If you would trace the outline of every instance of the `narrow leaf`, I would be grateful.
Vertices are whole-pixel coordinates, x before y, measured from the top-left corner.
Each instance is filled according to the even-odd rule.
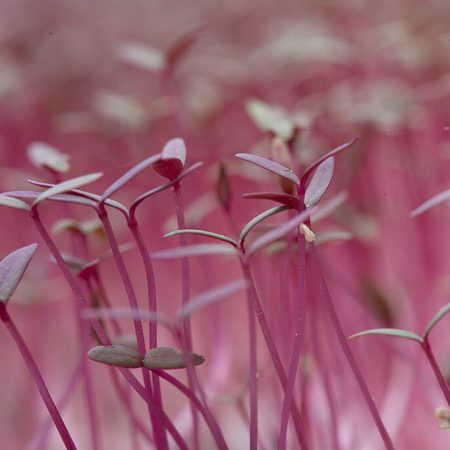
[[[21,248],[7,255],[0,263],[0,300],[4,303],[8,302],[18,285],[37,248],[37,244],[31,244],[31,245]]]
[[[74,178],[63,182],[53,186],[40,194],[33,203],[33,206],[52,196],[64,193],[70,190],[93,182],[99,179],[103,174],[100,172],[98,172]]]
[[[281,238],[287,234],[299,225],[304,221],[308,219],[311,214],[313,213],[315,208],[307,209],[285,223],[278,227],[272,230],[255,240],[255,241],[252,245],[248,251],[249,256],[254,253],[258,250],[271,243]]]
[[[441,308],[428,324],[423,335],[423,338],[426,338],[427,336],[431,331],[437,324],[439,322],[450,312],[450,303],[448,303],[448,304]]]
[[[12,208],[17,209],[28,211],[30,210],[30,206],[25,202],[13,197],[7,196],[6,193],[4,194],[0,194],[0,205]]]
[[[111,185],[106,189],[101,197],[100,203],[103,203],[109,197],[120,189],[131,180],[141,172],[148,167],[152,165],[158,161],[162,155],[157,154],[149,157],[139,163],[133,167],[129,170]]]
[[[178,315],[178,319],[181,320],[187,317],[200,309],[218,302],[248,287],[248,282],[241,279],[228,283],[217,288],[212,289],[197,296],[190,300],[180,311]]]
[[[299,185],[300,182],[298,178],[292,170],[280,164],[265,158],[256,155],[245,153],[239,153],[234,156],[256,165],[262,168],[278,175],[282,177],[287,179],[297,185]]]
[[[185,164],[187,151],[183,139],[179,138],[176,138],[169,141],[162,150],[160,159],[154,164],[153,168],[158,174],[171,180],[177,178],[182,172]]]
[[[278,213],[292,209],[287,206],[278,206],[265,211],[255,217],[245,225],[239,237],[239,244],[242,244],[246,237],[253,228],[261,222],[266,219]]]
[[[423,213],[431,208],[440,204],[447,201],[450,201],[450,189],[449,189],[434,196],[430,199],[415,209],[409,214],[413,218]]]
[[[292,195],[283,193],[261,192],[255,193],[247,193],[242,195],[243,198],[248,199],[254,199],[269,200],[297,209],[299,205],[298,199]]]
[[[339,153],[346,150],[355,144],[359,140],[359,136],[346,143],[330,151],[310,165],[304,172],[302,176],[302,183],[305,183],[307,179],[316,168],[327,159],[338,154]]]
[[[237,250],[227,244],[198,244],[194,245],[173,248],[152,253],[151,256],[154,259],[172,259],[192,257],[198,256],[217,255],[237,255]]]
[[[96,208],[96,203],[93,202],[85,198],[79,197],[75,195],[65,194],[62,194],[53,196],[48,200],[55,201],[59,201],[69,203],[73,203],[92,207]],[[34,199],[38,198],[43,192],[37,191],[10,191],[5,193],[2,195],[13,197]]]
[[[94,202],[89,202],[89,206],[93,206],[97,209],[98,203],[102,200],[102,196],[89,192],[76,189],[72,189],[67,192],[73,196],[80,198],[88,199]],[[120,203],[114,200],[106,198],[104,201],[105,204],[114,208],[118,210],[123,213],[127,217],[128,215],[128,211],[126,207]],[[52,184],[28,179],[27,181],[31,184],[36,186],[43,187],[50,187],[55,186]],[[54,199],[54,197],[51,198]]]
[[[334,165],[334,158],[330,157],[321,163],[317,168],[306,190],[304,200],[305,206],[309,207],[317,204],[325,193],[331,181],[333,173]]]
[[[373,329],[361,332],[350,336],[351,339],[362,336],[371,335],[383,335],[397,337],[416,341],[422,344],[423,341],[421,337],[414,333],[410,332],[406,330],[399,329],[385,328],[381,328],[377,329]]]
[[[138,351],[128,346],[116,345],[110,345],[106,346],[97,346],[88,351],[88,357],[92,360],[100,363],[117,367],[134,368],[142,367],[142,358]]]
[[[232,239],[226,236],[212,232],[207,231],[203,230],[191,229],[182,229],[180,230],[176,230],[168,233],[164,235],[165,238],[174,236],[182,234],[191,234],[204,236],[223,241],[232,245],[237,248],[236,242]]]
[[[203,356],[197,354],[192,352],[184,352],[168,347],[158,347],[149,350],[145,356],[143,363],[144,367],[155,370],[165,370],[185,368],[189,366],[202,364],[205,360]]]

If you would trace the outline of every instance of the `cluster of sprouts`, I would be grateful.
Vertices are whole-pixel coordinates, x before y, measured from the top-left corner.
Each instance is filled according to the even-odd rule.
[[[217,197],[230,222],[231,236],[186,226],[181,184],[202,167],[200,161],[187,167],[185,142],[178,138],[170,140],[161,151],[135,165],[99,195],[79,189],[102,178],[102,173],[94,173],[62,181],[61,177],[68,169],[67,158],[42,143],[30,149],[30,160],[53,176],[53,183],[29,180],[36,190],[6,192],[0,195],[0,204],[23,212],[28,215],[66,280],[73,294],[75,315],[82,353],[79,366],[85,382],[84,386],[93,450],[100,448],[95,406],[92,395],[94,388],[88,359],[111,367],[111,382],[139,437],[155,448],[163,450],[175,445],[182,450],[206,448],[201,430],[206,426],[211,444],[221,450],[230,448],[212,399],[204,387],[196,366],[208,363],[208,359],[197,353],[192,324],[192,315],[235,295],[246,295],[248,367],[244,382],[248,393],[244,410],[248,420],[248,441],[241,448],[266,448],[259,424],[265,412],[260,405],[261,348],[258,343],[261,336],[277,385],[281,390],[281,406],[277,430],[272,445],[280,450],[291,448],[316,449],[303,391],[299,393],[296,386],[308,375],[301,368],[305,345],[305,331],[316,314],[327,316],[385,448],[393,450],[394,446],[344,331],[326,282],[317,249],[318,239],[313,227],[339,200],[335,198],[322,205],[321,200],[330,185],[337,156],[357,143],[355,139],[332,150],[302,170],[292,146],[297,129],[281,112],[268,110],[263,104],[253,103],[250,112],[261,129],[272,134],[272,160],[246,153],[237,153],[236,157],[247,164],[247,171],[263,169],[278,177],[280,190],[276,192],[253,192],[244,195],[245,201],[272,201],[278,205],[260,213],[239,230],[230,213],[230,187],[225,165],[221,165],[217,185]],[[77,448],[56,404],[53,400],[35,361],[7,310],[8,303],[36,250],[38,244],[31,244],[6,256],[0,264],[0,317],[18,346],[65,447],[69,449]],[[286,332],[274,328],[258,290],[254,270],[259,255],[275,244],[284,244],[278,249],[295,268],[292,272],[295,298],[294,327]],[[179,238],[179,246],[152,252],[136,213],[150,197],[172,189],[178,227],[164,236]],[[190,258],[234,258],[240,268],[242,276],[203,293],[192,295]],[[40,205],[49,201],[60,204],[67,216],[53,228],[54,232],[70,231],[72,248],[78,255],[89,255],[87,235],[94,232],[102,232],[109,245],[109,251],[88,260],[72,256],[59,249],[41,218]],[[157,260],[181,260],[181,299],[179,308],[171,318],[158,310],[157,285],[153,264]],[[383,328],[356,333],[352,338],[371,334],[388,335],[415,341],[422,347],[450,408],[450,390],[431,350],[429,334],[450,309],[448,304],[432,319],[421,336],[406,330]],[[143,193],[126,206],[111,197],[149,167],[166,179],[164,183]],[[191,426],[188,433],[179,431],[167,409],[161,383],[169,383],[186,398],[190,406]],[[112,257],[126,292],[129,308],[115,307],[105,290],[99,267],[103,260]],[[147,307],[140,304],[123,253],[137,248],[143,264],[147,289]],[[119,245],[110,217],[110,210],[119,211],[133,237],[133,246]],[[338,419],[331,390],[327,389],[326,403],[331,415],[330,442],[334,450],[344,449],[338,431]],[[98,222],[80,223],[69,216],[72,205],[91,208],[98,216]],[[136,415],[130,398],[137,395],[148,408],[148,422]],[[450,198],[447,190],[414,211],[413,216]],[[443,428],[450,427],[449,408],[441,408],[435,412]],[[161,346],[161,326],[171,335],[177,347]],[[124,334],[120,318],[133,321],[134,336]],[[176,369],[185,371],[186,383],[169,372]],[[267,220],[275,216],[285,217],[278,225],[267,225]],[[289,341],[280,352],[280,334]],[[255,230],[265,225],[269,229],[257,236]],[[282,356],[286,348],[290,349],[286,364]],[[97,305],[91,302],[98,290],[100,294]],[[188,243],[191,236],[199,239],[195,244]],[[323,374],[329,388],[328,374]],[[144,323],[149,331],[146,337]]]

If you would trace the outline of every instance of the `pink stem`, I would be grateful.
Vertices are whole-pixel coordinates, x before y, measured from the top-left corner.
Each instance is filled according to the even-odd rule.
[[[178,446],[182,450],[189,450],[187,444],[165,412],[153,404],[152,398],[149,399],[146,390],[131,373],[132,372],[128,369],[119,368],[119,370],[128,382],[140,397],[148,404],[151,411],[157,415],[160,421],[164,427],[169,433],[173,438]]]
[[[13,322],[6,310],[6,305],[2,302],[0,302],[0,317],[16,344],[38,389],[41,396],[66,448],[70,450],[76,450],[76,447],[50,394],[41,373],[28,348],[20,333]]]
[[[284,391],[286,391],[287,381],[287,377],[280,358],[279,353],[276,347],[261,304],[259,300],[254,282],[248,263],[244,257],[241,257],[241,264],[244,275],[249,284],[254,312],[258,320],[275,369],[280,382]],[[291,412],[293,416],[293,422],[300,445],[303,450],[307,450],[308,448],[303,422],[297,407],[293,401]]]
[[[30,214],[36,227],[42,237],[69,285],[75,297],[85,306],[89,306],[81,289],[54,242],[40,220],[37,210],[34,208]],[[143,399],[147,404],[150,409],[159,419],[165,426],[181,449],[187,449],[187,445],[163,410],[155,406],[152,401],[152,397],[148,398],[145,390],[129,369],[119,368],[120,372],[130,385]],[[103,328],[98,320],[90,321],[92,327],[101,341],[102,345],[110,345],[111,343]]]
[[[65,389],[61,397],[57,403],[58,410],[62,413],[64,410],[78,383],[81,379],[83,366],[82,365],[82,358],[84,358],[84,355],[82,355],[79,360]],[[33,439],[27,447],[28,450],[35,449],[42,450],[48,447],[47,443],[48,435],[51,430],[52,424],[52,419],[48,417],[48,420],[43,424],[40,432]]]
[[[336,312],[335,308],[330,295],[321,269],[316,247],[311,243],[312,262],[314,267],[323,301],[344,354],[353,372],[357,382],[377,427],[386,449],[391,450],[395,450],[390,437],[383,423],[378,410],[372,397],[362,374],[350,348]]]
[[[450,406],[450,391],[447,383],[441,371],[432,351],[429,342],[426,337],[423,344],[422,343],[422,348],[428,360],[437,380],[439,384],[443,394],[449,406]]]
[[[227,450],[228,448],[224,438],[221,430],[210,411],[203,404],[196,396],[194,392],[188,387],[184,385],[178,380],[174,377],[164,371],[156,370],[158,376],[166,380],[191,400],[195,405],[198,410],[204,418],[205,422],[208,426],[215,441],[219,450]]]
[[[178,182],[173,185],[174,198],[178,227],[180,230],[186,228],[180,182]],[[182,307],[189,301],[190,291],[190,270],[188,257],[181,260],[182,282]],[[191,319],[188,315],[182,322],[183,332],[183,345],[185,351],[192,351],[192,336]],[[193,441],[194,449],[200,449],[198,412],[191,401],[191,409],[193,424]],[[187,365],[187,371],[189,387],[194,393],[198,384],[195,367],[191,365]],[[183,247],[188,243],[184,234],[179,235],[180,246]]]
[[[112,382],[117,394],[124,405],[126,405],[127,410],[128,418],[133,426],[130,432],[134,433],[135,429],[141,433],[145,438],[151,446],[154,446],[154,441],[151,435],[144,426],[137,416],[131,403],[130,392],[125,390],[120,384],[117,374],[116,370],[111,366],[110,375]]]
[[[297,230],[298,266],[299,284],[298,313],[294,340],[288,373],[285,395],[282,408],[279,439],[278,444],[278,450],[286,450],[287,429],[289,420],[289,414],[294,397],[294,389],[300,357],[304,341],[305,315],[306,308],[305,263],[305,241],[303,235]]]
[[[139,308],[136,296],[129,274],[124,262],[106,210],[103,204],[98,208],[98,215],[104,227],[109,244],[111,248],[116,265],[123,282],[129,302],[130,307],[132,311],[139,311]],[[156,444],[159,450],[168,450],[167,436],[164,428],[157,418],[153,414],[149,407],[149,412]],[[146,352],[146,348],[142,321],[137,315],[133,320],[139,353],[144,356]],[[148,370],[142,369],[144,385],[148,393],[148,397],[154,399],[150,378]]]
[[[247,288],[247,305],[248,313],[249,335],[249,375],[250,383],[249,381],[250,395],[250,450],[256,450],[258,445],[258,393],[257,370],[257,350],[256,327],[256,322],[253,307],[254,302],[252,298],[253,292]]]
[[[138,246],[144,265],[147,283],[148,301],[148,307],[150,311],[157,312],[157,302],[155,280],[153,268],[149,253],[146,244],[142,237],[137,221],[134,218],[134,221],[129,223],[128,225]],[[158,406],[162,407],[162,397],[159,377],[153,371],[151,374],[154,400]],[[149,320],[149,348],[153,348],[157,347],[157,323]]]

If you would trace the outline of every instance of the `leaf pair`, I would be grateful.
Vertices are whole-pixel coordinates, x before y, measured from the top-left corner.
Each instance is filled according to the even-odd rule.
[[[179,369],[201,364],[205,361],[204,357],[193,352],[184,352],[168,347],[157,347],[149,350],[143,359],[137,349],[128,345],[109,345],[107,346],[98,346],[91,349],[88,353],[88,357],[92,360],[100,363],[117,367],[132,368],[146,367],[151,370],[166,370]]]
[[[314,172],[313,176],[304,194],[304,203],[307,208],[316,205],[324,195],[331,181],[334,168],[334,156],[347,149],[355,143],[358,138],[356,138],[351,141],[333,149],[307,168],[300,179],[297,176],[292,170],[278,163],[259,156],[245,153],[239,153],[235,155],[237,157],[278,175],[279,176],[293,183],[299,187],[305,186],[308,178]],[[264,198],[274,200],[274,194],[270,193],[263,195],[259,192],[259,198]],[[290,196],[281,198],[278,193],[277,201],[287,202]],[[252,198],[256,198],[254,193]]]
[[[26,191],[19,193],[26,198],[34,198],[32,205],[33,208],[43,201],[51,198],[57,200],[86,204],[89,206],[97,206],[88,202],[80,200],[75,200],[77,195],[101,204],[105,203],[117,208],[128,215],[128,211],[120,204],[108,198],[120,189],[138,174],[151,165],[156,172],[172,181],[176,180],[181,174],[184,168],[186,156],[186,148],[183,139],[176,138],[169,141],[165,146],[160,154],[153,155],[133,167],[106,189],[102,196],[81,191],[77,191],[77,188],[93,182],[99,179],[103,174],[99,172],[86,175],[70,179],[55,185],[50,185],[46,183],[41,183],[28,180],[33,184],[50,188],[40,193],[34,193]],[[9,195],[0,195],[0,205],[28,211],[30,210],[30,206],[25,202],[19,199],[13,197],[14,192],[10,192]],[[57,197],[70,191],[73,195],[64,197]]]

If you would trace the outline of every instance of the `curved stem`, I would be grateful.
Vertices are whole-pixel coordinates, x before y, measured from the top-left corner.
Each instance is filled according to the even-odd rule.
[[[257,294],[256,288],[248,263],[244,257],[241,257],[241,266],[246,279],[249,283],[248,289],[251,294],[253,309],[259,323],[275,369],[283,390],[286,391],[287,379],[285,371],[282,364],[280,356],[275,344],[263,310]],[[308,446],[303,422],[297,407],[293,401],[291,408],[291,412],[293,416],[293,421],[299,443],[303,450],[307,450]]]
[[[127,415],[130,422],[132,426],[131,433],[135,433],[135,430],[139,431],[145,438],[148,441],[149,445],[154,446],[154,441],[151,435],[144,426],[137,416],[131,403],[130,391],[125,391],[123,387],[121,386],[115,369],[112,366],[109,371],[112,382],[117,394],[121,401],[127,408]],[[125,387],[130,388],[128,385]]]
[[[329,315],[333,327],[345,356],[351,368],[368,407],[385,446],[389,450],[394,450],[394,446],[381,418],[378,410],[372,397],[362,374],[350,348],[336,312],[323,275],[318,257],[317,250],[313,242],[311,244],[312,262],[315,271],[324,305]]]
[[[68,430],[50,394],[40,371],[26,344],[11,318],[7,312],[5,304],[0,301],[0,317],[17,346],[38,389],[44,403],[64,443],[66,449],[71,450],[76,450],[76,447]]]
[[[176,428],[173,423],[164,411],[154,405],[152,398],[148,399],[147,391],[131,373],[129,369],[118,368],[119,370],[124,377],[129,383],[136,392],[147,404],[153,414],[157,415],[160,421],[164,427],[174,439],[180,450],[189,450],[189,449],[185,441]]]
[[[184,385],[178,380],[174,377],[164,371],[155,370],[159,377],[163,378],[171,384],[177,389],[190,399],[195,405],[198,409],[202,415],[211,432],[211,433],[215,440],[219,450],[227,450],[228,448],[224,438],[221,430],[210,411],[202,403],[195,395],[192,390],[188,387]]]
[[[98,210],[98,215],[104,227],[107,238],[112,251],[115,262],[127,294],[131,310],[138,312],[139,308],[136,295],[127,269],[123,259],[106,210],[103,204]],[[154,415],[149,407],[149,412],[156,444],[159,449],[168,450],[167,437],[164,428],[159,421],[159,418]],[[146,348],[143,327],[141,319],[136,315],[133,321],[137,342],[138,350],[143,357],[146,352]],[[150,375],[147,370],[142,369],[144,385],[148,393],[148,397],[154,401],[154,397],[150,379]]]
[[[63,412],[79,381],[81,380],[83,371],[82,360],[85,355],[81,355],[79,360],[76,365],[71,377],[61,397],[57,402],[56,406],[61,413]],[[42,425],[41,429],[27,446],[29,450],[35,449],[39,450],[46,449],[48,446],[47,442],[49,433],[53,424],[51,417]]]
[[[185,229],[186,227],[180,182],[176,182],[173,187],[175,205],[178,229]],[[182,282],[182,307],[189,301],[190,291],[190,270],[188,257],[181,260]],[[182,322],[183,334],[183,350],[190,352],[192,349],[192,335],[191,320],[190,315],[184,318]],[[196,409],[191,402],[191,409],[193,424],[193,445],[196,450],[200,448],[198,414]],[[187,365],[187,371],[189,388],[194,392],[199,384],[197,379],[195,367],[192,365]],[[182,233],[179,236],[180,246],[182,247],[187,244],[186,236]]]
[[[428,339],[425,339],[422,345],[422,348],[428,360],[437,380],[439,384],[443,394],[450,408],[450,390],[444,376],[441,371],[432,351]]]
[[[252,297],[249,290],[247,290],[247,305],[249,329],[249,375],[250,383],[249,381],[250,399],[250,450],[256,450],[258,445],[258,391],[257,368],[257,350],[256,327],[256,322],[253,307]]]
[[[89,305],[83,293],[74,276],[65,262],[59,250],[45,228],[40,219],[37,210],[33,209],[31,213],[31,217],[38,231],[45,242],[67,282],[77,300],[84,306],[89,306]],[[165,425],[168,431],[180,447],[187,450],[187,445],[163,410],[155,406],[152,401],[152,397],[148,398],[145,390],[129,369],[120,368],[119,371],[129,384],[143,399],[147,404],[149,408]],[[98,320],[91,320],[90,324],[96,333],[103,345],[112,345],[103,328]]]
[[[145,270],[148,296],[148,307],[151,312],[157,313],[157,303],[155,278],[152,264],[148,250],[144,240],[142,237],[137,221],[128,224],[137,245],[143,261]],[[162,397],[159,377],[154,373],[152,371],[151,375],[153,390],[153,394],[156,404],[162,407]],[[153,348],[157,347],[157,322],[149,320],[148,326],[149,328],[149,348]]]
[[[278,450],[286,450],[286,444],[287,430],[289,418],[289,413],[294,397],[294,389],[300,357],[304,341],[305,316],[306,308],[306,288],[305,283],[306,279],[305,274],[305,241],[303,236],[297,229],[298,266],[299,287],[298,309],[294,340],[289,367],[286,387],[281,416],[280,431],[278,443]]]

